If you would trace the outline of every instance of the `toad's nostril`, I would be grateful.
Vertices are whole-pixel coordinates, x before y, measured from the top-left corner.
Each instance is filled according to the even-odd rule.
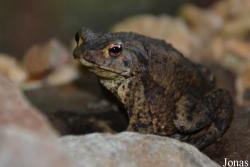
[[[82,34],[78,31],[75,35],[75,40],[77,43],[78,45],[80,38],[80,34]]]

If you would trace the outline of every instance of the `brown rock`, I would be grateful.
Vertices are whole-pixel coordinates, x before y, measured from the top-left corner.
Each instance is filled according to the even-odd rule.
[[[52,86],[56,86],[65,85],[75,80],[79,77],[79,70],[78,70],[76,65],[72,63],[69,63],[62,65],[59,67],[58,67],[48,74],[42,78],[39,78],[39,80],[30,80],[21,85],[24,90],[31,90],[40,88],[45,87]]]
[[[203,59],[205,58],[214,61],[229,69],[235,73],[237,74],[241,73],[242,69],[245,65],[246,63],[250,61],[250,44],[248,41],[235,38],[226,38],[222,36],[217,35],[212,38],[206,44],[206,48],[204,49],[202,48],[198,51],[204,51],[199,54],[204,56],[200,58]],[[194,54],[198,54],[197,50]]]
[[[23,89],[35,89],[46,86],[55,86],[65,84],[70,82],[74,80],[78,77],[78,72],[76,64],[73,63],[73,59],[71,55],[68,50],[60,42],[55,39],[53,39],[48,42],[42,45],[36,45],[29,49],[25,55],[23,61],[24,65],[28,72],[29,76],[29,80],[25,82],[22,86]]]
[[[229,9],[230,9],[230,5],[229,5],[228,1],[221,1],[217,3],[211,7],[211,10],[218,15],[223,18],[223,20],[227,19],[229,16],[231,12]]]
[[[203,38],[208,38],[216,32],[221,29],[224,23],[224,22],[220,15],[218,15],[215,13],[208,10],[201,9],[195,6],[191,5],[186,5],[183,7],[182,8],[180,13],[187,23],[191,28],[194,31],[198,34]]]
[[[54,86],[58,85],[62,85],[70,82],[78,78],[78,68],[77,70],[76,65],[70,64],[66,64],[56,69],[55,71],[48,75],[45,82],[49,85],[54,85]]]
[[[250,30],[250,26],[249,15],[246,15],[248,16],[238,18],[231,21],[227,22],[223,28],[223,30],[222,31],[224,36],[229,37],[243,37],[247,35],[248,35],[248,34]]]
[[[249,16],[250,10],[250,1],[248,0],[223,0],[225,1],[221,1],[215,4],[211,9],[213,12],[219,15],[225,20],[237,19],[241,17]]]
[[[25,67],[29,73],[31,77],[35,78],[40,77],[50,72],[56,68],[64,64],[69,60],[71,56],[68,51],[60,42],[55,39],[53,39],[48,42],[42,45],[35,45],[28,50],[25,55],[23,61]]]
[[[226,53],[225,44],[225,42],[223,38],[219,36],[217,37],[213,37],[215,38],[211,39],[211,41],[208,46],[209,48],[208,47],[209,51],[207,52],[211,51],[211,54],[209,54],[210,58],[212,57],[212,58],[218,62],[219,62],[223,61]]]
[[[227,51],[228,52],[234,54],[234,55],[239,57],[239,58],[244,60],[245,61],[249,61],[250,59],[250,42],[242,41],[244,40],[234,39],[228,39],[226,40],[225,41],[225,48]]]
[[[195,34],[191,32],[183,20],[177,18],[173,18],[169,16],[165,15],[158,16],[148,15],[138,15],[140,16],[135,16],[127,19],[117,24],[113,27],[113,31],[131,31],[142,34],[152,37],[166,40],[167,42],[172,44],[179,50],[186,55],[189,55],[194,48],[199,46],[200,42]]]
[[[3,75],[9,79],[16,84],[20,85],[25,81],[27,77],[27,73],[26,72],[11,55],[4,54],[0,54],[0,74]]]
[[[250,43],[242,40],[231,38],[229,39],[224,39],[224,54],[219,61],[222,65],[233,71],[237,74],[240,74],[243,69],[250,60],[250,51],[249,46],[250,48]]]

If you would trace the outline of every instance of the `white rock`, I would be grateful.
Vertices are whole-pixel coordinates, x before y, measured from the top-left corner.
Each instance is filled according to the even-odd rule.
[[[72,159],[75,163],[75,167],[100,167],[98,166],[107,167],[151,167],[155,166],[160,167],[220,167],[217,164],[204,155],[196,148],[188,144],[182,143],[174,139],[152,135],[146,135],[130,132],[124,132],[116,135],[108,134],[98,134],[98,133],[82,136],[70,136],[62,137],[60,141],[65,150],[70,154]]]

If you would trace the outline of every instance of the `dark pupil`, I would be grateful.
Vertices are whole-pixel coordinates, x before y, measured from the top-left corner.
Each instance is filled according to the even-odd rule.
[[[122,47],[120,46],[116,46],[109,49],[109,51],[110,53],[117,54],[121,52],[122,51]]]

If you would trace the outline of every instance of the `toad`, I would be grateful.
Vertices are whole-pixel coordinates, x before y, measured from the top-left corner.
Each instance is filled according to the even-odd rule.
[[[172,46],[164,41],[129,32],[103,33],[95,33],[88,29],[83,28],[74,36],[77,44],[73,54],[74,58],[78,60],[92,72],[96,74],[100,80],[101,84],[119,99],[126,109],[129,119],[128,130],[143,133],[172,137],[194,145],[198,148],[203,148],[219,139],[229,127],[233,113],[233,103],[230,94],[225,90],[216,87],[215,77],[211,74],[209,70],[203,66],[195,63],[186,58],[177,50]]]

